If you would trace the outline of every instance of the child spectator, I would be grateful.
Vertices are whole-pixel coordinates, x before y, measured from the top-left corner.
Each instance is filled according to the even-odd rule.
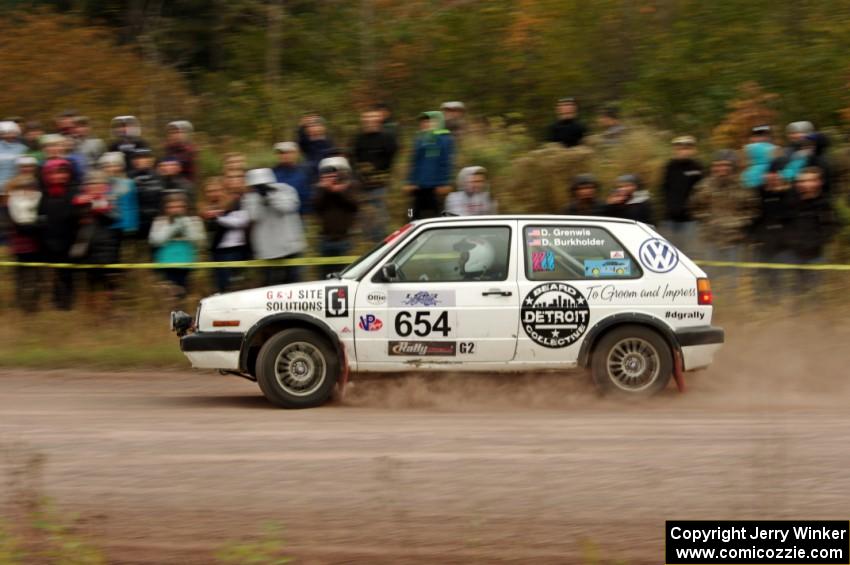
[[[459,173],[457,179],[458,190],[449,194],[446,199],[446,212],[459,216],[467,216],[497,214],[497,201],[491,199],[488,182],[487,171],[483,166],[464,167]]]
[[[204,192],[205,198],[205,205],[200,215],[205,221],[207,233],[210,238],[210,251],[212,260],[218,262],[241,261],[249,259],[250,255],[247,243],[247,235],[246,231],[250,224],[250,218],[247,212],[241,209],[240,202],[241,192],[228,192],[221,179],[216,176],[207,181]],[[237,271],[230,268],[215,268],[214,275],[217,290],[221,293],[229,291],[232,280]]]
[[[48,158],[41,168],[42,194],[39,204],[39,217],[43,218],[42,235],[42,248],[44,261],[55,263],[67,263],[70,259],[69,251],[76,238],[77,228],[77,220],[72,201],[77,192],[77,185],[74,180],[71,163],[67,159],[57,158]],[[53,284],[53,302],[56,308],[69,311],[73,305],[74,294],[72,269],[55,269]]]
[[[609,196],[606,202],[605,211],[606,216],[629,219],[651,224],[653,220],[652,210],[649,191],[644,188],[641,181],[637,175],[628,174],[618,177],[616,187]]]
[[[570,202],[561,209],[560,213],[565,215],[602,216],[605,214],[605,208],[599,200],[598,195],[599,183],[591,174],[582,174],[575,177],[570,187],[571,196]]]
[[[79,223],[76,240],[70,251],[70,256],[85,263],[102,265],[116,263],[120,260],[121,229],[116,227],[119,218],[119,212],[116,205],[117,197],[110,193],[109,179],[105,173],[95,170],[88,174],[79,193],[74,196],[72,200]],[[107,311],[112,295],[118,286],[119,272],[113,269],[94,268],[86,272],[91,293],[91,308],[98,311]]]
[[[34,174],[25,174],[21,159],[35,160],[31,157],[19,157],[19,174],[7,184],[8,201],[7,202],[11,228],[9,241],[10,249],[18,262],[35,262],[40,260],[38,213],[39,206],[42,195]],[[16,304],[23,312],[32,313],[38,310],[40,268],[19,266],[15,270],[16,290],[15,294]]]
[[[205,240],[203,221],[198,217],[188,215],[189,208],[186,195],[178,192],[167,195],[163,200],[163,213],[154,220],[150,230],[149,241],[154,250],[154,261],[161,264],[180,263],[194,263],[197,258],[197,250]],[[172,291],[175,302],[181,302],[188,294],[188,280],[191,269],[175,267],[161,269],[162,275]]]
[[[252,222],[250,242],[254,257],[258,259],[290,259],[298,257],[306,247],[304,232],[299,211],[300,204],[297,192],[294,188],[288,185],[277,183],[271,168],[249,170],[246,176],[246,182],[250,189],[244,196],[242,203]],[[272,285],[298,282],[299,272],[297,267],[286,266],[282,267],[265,267],[263,271],[266,285]]]
[[[119,230],[121,234],[128,235],[135,234],[139,228],[139,217],[138,198],[135,183],[125,176],[125,166],[123,153],[117,152],[110,152],[102,155],[98,161],[99,168],[108,178],[110,198],[113,199],[117,214],[116,222],[113,227]]]
[[[319,181],[316,192],[315,210],[320,222],[321,235],[320,246],[320,254],[324,257],[333,257],[344,256],[351,252],[352,245],[349,233],[356,219],[358,205],[354,192],[351,167],[345,157],[330,157],[321,161],[319,168]],[[320,270],[323,277],[340,269],[338,265],[324,265]]]

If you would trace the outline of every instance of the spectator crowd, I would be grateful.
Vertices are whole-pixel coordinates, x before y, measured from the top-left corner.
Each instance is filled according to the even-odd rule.
[[[219,176],[200,178],[192,124],[184,119],[168,123],[162,147],[156,151],[143,137],[139,121],[133,116],[117,116],[111,123],[112,139],[106,142],[91,135],[89,120],[71,111],[59,115],[49,133],[39,123],[10,118],[0,123],[0,238],[19,262],[80,263],[99,265],[145,261],[175,266],[158,270],[164,287],[176,302],[188,294],[192,270],[179,265],[207,258],[215,262],[299,258],[307,251],[306,226],[315,225],[319,234],[318,250],[322,257],[341,257],[353,252],[353,233],[375,245],[390,231],[387,198],[393,189],[392,172],[400,147],[399,128],[386,104],[378,104],[361,113],[361,129],[346,147],[334,142],[321,115],[304,113],[292,140],[273,145],[276,162],[271,168],[247,169],[243,154],[224,154]],[[770,125],[757,125],[743,150],[718,150],[708,166],[700,161],[694,136],[676,136],[655,200],[640,176],[624,170],[607,195],[592,174],[582,174],[563,182],[568,189],[562,214],[618,217],[658,224],[664,236],[695,257],[731,261],[753,258],[768,262],[807,264],[824,262],[824,249],[838,228],[831,203],[833,172],[827,157],[828,138],[807,121],[787,125],[784,146],[777,145]],[[499,212],[485,167],[463,166],[455,177],[456,149],[465,129],[465,105],[456,101],[420,115],[402,191],[409,200],[408,217],[418,220],[443,214],[482,215]],[[76,284],[84,278],[92,301],[108,304],[123,280],[120,268],[87,269],[83,278],[70,269],[55,269],[51,277],[53,305],[60,310],[73,308]],[[585,144],[589,129],[580,118],[576,99],[563,98],[556,103],[557,120],[547,129],[546,140],[569,148]],[[16,304],[28,312],[38,309],[43,276],[37,267],[16,267]],[[598,118],[599,140],[602,145],[617,145],[626,131],[615,106],[607,106]],[[240,286],[244,273],[236,267],[213,269],[213,282],[220,293]],[[261,269],[266,285],[301,280],[301,268],[288,266]],[[811,277],[801,272],[798,284],[811,284]]]

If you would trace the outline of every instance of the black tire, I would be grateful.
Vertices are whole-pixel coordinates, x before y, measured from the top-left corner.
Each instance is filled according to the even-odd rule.
[[[624,397],[648,397],[660,392],[668,385],[673,371],[673,362],[672,351],[666,340],[657,332],[644,326],[636,325],[623,325],[615,328],[604,335],[595,346],[591,362],[592,376],[595,385],[602,394],[614,394]]]
[[[257,381],[264,395],[271,403],[283,408],[306,408],[319,406],[325,403],[331,396],[340,374],[340,366],[337,353],[324,337],[313,331],[299,328],[294,328],[281,331],[265,341],[259,352],[256,365]]]

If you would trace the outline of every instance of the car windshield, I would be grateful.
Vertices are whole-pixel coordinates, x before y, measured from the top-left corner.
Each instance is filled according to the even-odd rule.
[[[349,280],[358,279],[366,273],[373,265],[377,259],[390,244],[385,242],[382,242],[364,254],[346,267],[340,274],[340,278]]]

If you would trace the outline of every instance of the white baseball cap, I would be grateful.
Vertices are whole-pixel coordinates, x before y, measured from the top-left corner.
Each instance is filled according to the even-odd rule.
[[[246,185],[251,186],[273,184],[277,182],[272,169],[268,168],[260,168],[258,169],[251,169],[246,172]]]

